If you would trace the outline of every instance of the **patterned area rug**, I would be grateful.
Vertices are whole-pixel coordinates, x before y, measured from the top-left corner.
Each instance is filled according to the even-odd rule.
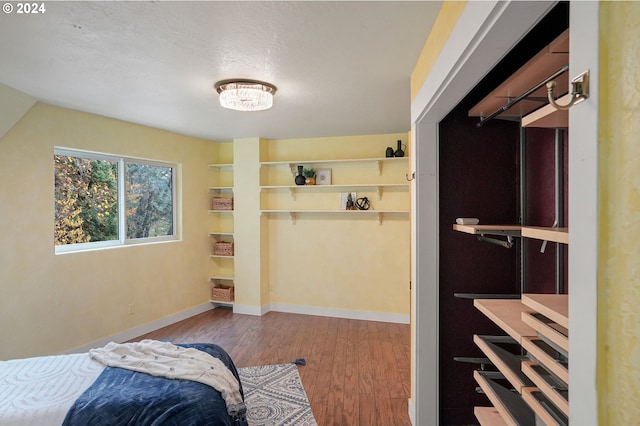
[[[250,426],[279,426],[284,425],[307,426],[317,426],[316,422],[297,370],[297,365],[291,364],[274,365],[238,368],[238,372],[242,382],[247,408],[247,418]]]

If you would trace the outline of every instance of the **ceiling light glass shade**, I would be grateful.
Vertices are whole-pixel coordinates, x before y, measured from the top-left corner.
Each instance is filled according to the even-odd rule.
[[[273,96],[276,90],[275,86],[263,82],[248,80],[228,80],[216,83],[215,87],[220,96],[220,103],[222,107],[239,111],[256,111],[265,110],[271,108],[273,104]]]

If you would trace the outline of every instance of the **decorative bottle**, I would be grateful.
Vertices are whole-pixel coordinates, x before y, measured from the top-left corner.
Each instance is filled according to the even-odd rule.
[[[297,167],[298,171],[296,176],[295,177],[295,181],[294,179],[296,185],[305,185],[306,178],[304,177],[303,172],[303,165],[298,165]]]
[[[404,157],[404,152],[402,149],[402,145],[401,140],[398,140],[397,143],[397,149],[394,154],[395,157]]]

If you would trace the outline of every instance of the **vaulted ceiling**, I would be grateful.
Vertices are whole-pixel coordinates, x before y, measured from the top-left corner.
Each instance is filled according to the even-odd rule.
[[[84,2],[44,2],[45,10],[37,14],[4,13],[0,15],[0,82],[47,103],[218,141],[247,137],[286,138],[340,136],[404,132],[410,130],[410,95],[409,78],[441,6],[441,1],[257,1]],[[213,86],[216,81],[230,78],[246,78],[266,81],[277,86],[273,109],[266,111],[246,113],[222,109]]]

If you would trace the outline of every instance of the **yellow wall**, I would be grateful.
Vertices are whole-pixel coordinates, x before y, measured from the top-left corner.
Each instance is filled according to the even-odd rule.
[[[410,79],[411,93],[411,100],[414,100],[441,52],[453,29],[463,11],[466,6],[467,1],[444,1],[437,18],[415,66]]]
[[[638,137],[640,133],[640,25],[640,2],[601,2],[600,9],[600,121],[599,136],[600,210],[598,300],[599,304],[598,341],[598,381],[600,425],[626,425],[637,424],[640,418],[640,309],[640,145]]]
[[[269,303],[330,309],[373,312],[408,316],[409,309],[409,214],[384,216],[381,225],[376,217],[346,216],[347,212],[343,214],[300,214],[294,224],[287,213],[268,214],[268,257],[263,260],[269,264],[268,279]],[[399,139],[406,147],[407,133],[398,134],[308,139],[272,140],[263,142],[260,161],[293,161],[384,157],[387,145],[395,148]],[[332,184],[368,183],[407,183],[408,161],[391,164],[385,163],[381,175],[375,162],[359,163],[328,163],[314,167],[332,169]],[[298,191],[295,201],[287,189],[262,190],[261,209],[339,209],[339,192],[349,192],[330,188]],[[409,210],[408,185],[402,189],[385,189],[380,200],[375,189],[361,189],[356,196],[368,196],[374,209]],[[262,185],[293,185],[293,177],[287,165],[279,166],[262,166]]]
[[[38,103],[0,140],[0,175],[3,183],[0,187],[0,295],[0,359],[62,352],[204,303],[209,299],[206,257],[209,243],[207,237],[207,164],[217,157],[217,146],[212,142]],[[182,241],[59,255],[54,255],[53,236],[53,146],[60,146],[176,162],[181,165],[182,196]],[[129,304],[134,304],[135,314],[128,315]]]

